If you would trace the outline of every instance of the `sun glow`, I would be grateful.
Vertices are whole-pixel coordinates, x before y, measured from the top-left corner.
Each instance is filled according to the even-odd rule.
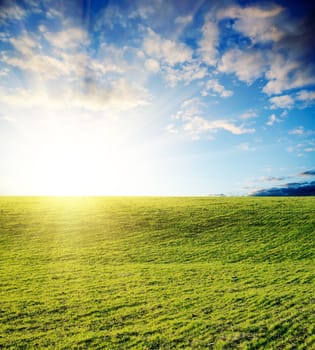
[[[146,194],[150,187],[150,182],[152,178],[152,161],[144,148],[129,141],[123,141],[127,138],[122,131],[113,130],[109,120],[101,125],[90,123],[88,129],[85,123],[76,121],[76,126],[71,121],[67,125],[61,116],[62,124],[45,120],[44,124],[36,127],[33,122],[32,138],[29,145],[30,153],[27,158],[31,163],[31,171],[26,174],[28,188],[31,188],[32,194],[62,196],[99,195],[137,195]]]
[[[38,174],[36,187],[41,194],[52,195],[129,195],[142,193],[146,186],[145,168],[141,159],[137,159],[132,153],[125,151],[107,151],[102,150],[98,153],[85,154],[79,151],[75,152],[70,152],[65,149],[61,150],[50,149],[47,153],[45,161],[39,162],[36,172]]]

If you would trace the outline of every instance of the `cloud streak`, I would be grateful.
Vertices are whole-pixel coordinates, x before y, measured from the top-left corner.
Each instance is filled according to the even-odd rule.
[[[9,1],[1,1],[0,6],[0,24],[2,25],[6,25],[8,21],[19,21],[23,19],[27,14],[25,10],[13,2]]]
[[[257,131],[253,128],[246,127],[246,123],[237,124],[235,121],[226,119],[218,119],[212,120],[207,118],[206,115],[205,108],[208,106],[202,102],[197,97],[186,101],[182,104],[180,110],[174,115],[172,119],[177,121],[180,126],[176,128],[174,123],[168,126],[167,130],[173,133],[184,133],[190,135],[194,139],[198,139],[207,135],[216,133],[223,130],[235,135],[250,134]]]
[[[148,91],[136,85],[130,85],[124,78],[106,85],[100,85],[94,81],[87,81],[83,89],[79,90],[74,90],[68,87],[58,91],[31,91],[23,89],[19,89],[10,94],[0,91],[0,102],[14,107],[23,108],[42,108],[44,109],[48,107],[53,110],[76,108],[82,108],[91,111],[99,111],[114,110],[116,111],[132,109],[141,106],[149,105],[150,97]]]

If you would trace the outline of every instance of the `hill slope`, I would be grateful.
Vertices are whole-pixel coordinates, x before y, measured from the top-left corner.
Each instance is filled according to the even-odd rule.
[[[179,348],[184,349],[310,349],[314,344],[314,264],[315,198],[70,198],[2,197],[0,203],[0,348],[43,348],[170,349]]]

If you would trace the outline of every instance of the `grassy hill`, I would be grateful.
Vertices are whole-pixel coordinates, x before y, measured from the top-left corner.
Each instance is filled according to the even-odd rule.
[[[9,349],[217,349],[311,349],[315,347],[315,308],[314,304],[315,276],[314,262],[315,198],[120,198],[77,198],[1,197],[0,202],[0,348]]]

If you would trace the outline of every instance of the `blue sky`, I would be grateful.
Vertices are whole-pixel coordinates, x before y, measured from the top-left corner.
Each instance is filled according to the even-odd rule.
[[[0,195],[205,195],[212,194],[245,195],[263,189],[313,183],[315,172],[315,84],[314,5],[305,1],[142,1],[47,1],[1,1],[0,19]]]

